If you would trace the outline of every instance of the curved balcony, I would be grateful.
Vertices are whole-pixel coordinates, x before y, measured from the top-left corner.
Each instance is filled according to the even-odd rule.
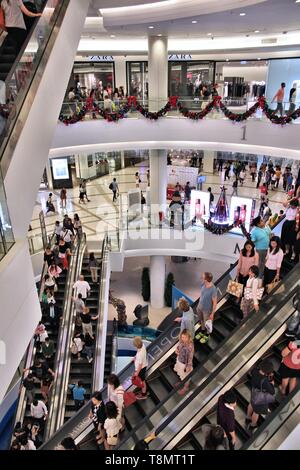
[[[129,109],[118,122],[110,122],[93,111],[87,112],[82,121],[67,126],[61,122],[57,125],[50,155],[57,156],[82,152],[159,148],[196,148],[261,154],[300,159],[298,130],[299,118],[285,125],[277,125],[270,121],[259,107],[248,119],[241,122],[231,122],[218,107],[213,109],[202,119],[194,120],[192,114],[203,111],[208,102],[194,101],[183,101],[184,108],[190,112],[191,119],[185,117],[177,108],[172,108],[156,120],[146,118],[139,111]],[[228,101],[226,105],[228,110],[235,114],[245,113],[257,102],[253,101],[242,103]],[[69,119],[76,111],[76,107],[80,109],[80,103],[63,103],[61,119]],[[166,105],[166,101],[156,101],[156,109],[160,109]],[[153,110],[155,103],[151,102],[148,106]],[[103,103],[97,103],[97,108],[101,110]],[[122,103],[118,103],[119,109],[122,110]],[[288,110],[288,103],[283,106]],[[147,113],[147,104],[145,108]]]

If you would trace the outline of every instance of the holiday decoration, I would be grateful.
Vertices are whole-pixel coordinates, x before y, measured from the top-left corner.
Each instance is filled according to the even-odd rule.
[[[202,119],[215,108],[219,110],[230,120],[234,122],[243,122],[253,115],[260,107],[266,116],[272,123],[283,126],[299,118],[300,118],[300,107],[290,114],[283,116],[277,116],[267,103],[265,97],[260,97],[256,103],[244,113],[235,113],[229,110],[223,102],[220,96],[215,96],[212,101],[207,104],[202,110],[197,112],[188,110],[180,101],[179,96],[171,96],[167,104],[161,109],[155,112],[151,112],[138,103],[136,96],[129,96],[125,105],[115,112],[110,113],[104,110],[100,109],[99,105],[95,104],[91,98],[87,98],[85,105],[71,116],[60,115],[59,120],[66,125],[74,124],[83,120],[88,112],[92,114],[93,119],[97,119],[97,114],[109,122],[117,122],[125,117],[130,110],[137,111],[142,114],[145,118],[152,120],[156,120],[164,116],[172,109],[177,109],[185,117],[197,121]]]

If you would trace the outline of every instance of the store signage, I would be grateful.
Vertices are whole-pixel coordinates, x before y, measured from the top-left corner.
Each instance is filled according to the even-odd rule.
[[[169,54],[168,59],[169,61],[173,61],[177,60],[181,61],[188,60],[192,60],[192,55],[188,54]]]
[[[111,55],[100,55],[102,56],[96,55],[98,56],[88,56],[87,59],[91,61],[99,61],[103,62],[108,61],[114,61],[114,57]]]

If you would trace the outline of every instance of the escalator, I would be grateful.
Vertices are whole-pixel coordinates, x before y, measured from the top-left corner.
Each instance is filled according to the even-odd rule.
[[[252,314],[246,322],[232,334],[230,338],[210,356],[206,362],[186,379],[190,381],[190,386],[182,401],[178,400],[178,394],[176,390],[171,392],[169,397],[165,400],[143,419],[138,421],[134,428],[119,445],[118,449],[125,450],[131,449],[138,440],[142,439],[155,428],[158,436],[150,445],[151,450],[190,449],[190,450],[201,449],[203,445],[203,437],[200,431],[200,426],[206,422],[216,423],[215,409],[219,396],[234,386],[238,399],[238,407],[236,411],[236,419],[238,439],[237,448],[241,448],[252,437],[245,425],[245,412],[250,398],[249,373],[258,361],[266,356],[271,357],[275,371],[279,365],[281,357],[280,352],[286,342],[284,337],[285,327],[287,321],[295,311],[292,299],[299,286],[299,274],[300,268],[296,267],[286,279],[285,285],[287,290],[285,294],[274,294],[262,304],[260,322],[257,321],[257,314]],[[280,404],[278,400],[273,407],[275,413]],[[259,419],[259,425],[264,425],[263,419]],[[275,373],[277,385],[280,378]]]
[[[86,391],[85,399],[90,399],[91,393],[92,393],[93,369],[94,364],[88,362],[85,356],[80,359],[72,357],[71,360],[69,376],[69,385],[77,383],[81,380]],[[85,257],[82,264],[81,274],[84,275],[85,280],[90,284],[91,288],[90,294],[86,301],[86,305],[90,310],[90,314],[95,317],[98,313],[99,295],[99,284],[92,283],[91,273],[88,267],[89,259]],[[71,390],[69,389],[66,403],[64,420],[65,422],[75,414],[75,405],[72,396]],[[95,335],[97,320],[93,320],[93,331]],[[98,280],[99,282],[99,275]]]
[[[251,439],[254,434],[246,425],[245,420],[247,413],[247,408],[250,401],[251,393],[251,371],[249,371],[240,382],[235,385],[233,389],[237,398],[237,406],[235,410],[235,423],[237,438],[236,449],[241,449]],[[198,423],[192,431],[188,433],[180,443],[175,448],[179,450],[203,450],[204,444],[204,437],[201,428],[203,424],[217,424],[217,414],[216,410],[212,410],[205,418]],[[281,381],[277,371],[278,370],[282,359],[281,354],[282,349],[290,342],[283,336],[270,348],[264,356],[260,358],[254,367],[260,363],[262,359],[267,359],[272,362],[275,372],[274,377],[275,387],[277,391]],[[270,411],[275,415],[282,400],[277,392],[274,404],[270,405]],[[255,430],[255,434],[265,422],[265,417],[260,416],[258,422],[258,429]]]
[[[174,362],[174,354],[180,327],[172,322],[170,328],[148,347],[149,368],[148,369],[147,384],[149,384],[149,399],[138,402],[126,410],[125,416],[126,424],[126,430],[122,435],[122,442],[125,441],[135,427],[136,423],[140,423],[147,419],[148,414],[157,414],[154,420],[142,427],[145,432],[158,424],[163,416],[155,411],[172,395],[174,409],[183,399],[178,395],[174,395],[174,384],[179,381],[172,369]],[[218,348],[222,352],[228,338],[240,323],[241,327],[248,321],[242,321],[241,314],[237,305],[225,294],[228,280],[234,277],[235,267],[227,271],[216,285],[218,289],[218,310],[214,324],[214,330],[209,342],[203,345],[196,342],[195,370],[206,370],[201,366]],[[92,435],[88,436],[88,430],[92,428],[86,424],[89,406],[86,407],[68,423],[70,426],[63,427],[43,448],[50,449],[58,443],[60,438],[70,434],[80,443],[80,448],[85,448],[85,441],[90,449]],[[133,368],[130,364],[118,376],[127,390],[131,384],[130,378],[133,372]],[[287,272],[292,266],[288,263],[283,269],[283,273]],[[106,397],[106,387],[104,387],[102,396]]]
[[[57,366],[57,358],[59,346],[59,341],[61,326],[63,321],[62,319],[65,311],[66,293],[66,286],[69,281],[74,256],[72,256],[69,269],[68,271],[62,271],[57,281],[58,290],[54,294],[56,303],[55,305],[59,310],[59,317],[57,322],[50,322],[49,316],[46,309],[42,307],[42,315],[41,320],[45,326],[48,334],[48,336],[54,345],[54,355],[46,361],[40,349],[38,348],[34,338],[31,342],[29,346],[25,363],[25,368],[30,369],[38,359],[42,364],[46,363],[56,374]],[[15,423],[18,422],[25,424],[32,421],[30,410],[30,405],[25,395],[25,390],[23,386],[21,386],[19,400],[16,412]],[[33,391],[35,397],[39,400],[45,401],[41,392],[41,385],[37,382]],[[40,292],[39,294],[40,298],[44,287],[43,280],[48,268],[47,263],[44,263],[41,279]],[[49,401],[47,404],[48,412],[51,407],[51,391],[49,397]],[[44,439],[42,435],[40,439]],[[75,251],[75,258],[76,256],[76,249]]]

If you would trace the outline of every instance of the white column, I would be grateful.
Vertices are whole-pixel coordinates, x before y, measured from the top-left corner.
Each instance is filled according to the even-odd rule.
[[[156,111],[166,104],[168,97],[168,37],[148,36],[148,66],[149,100],[149,111]],[[160,101],[157,101],[159,97]]]
[[[115,86],[119,88],[121,86],[125,87],[124,88],[125,94],[127,93],[126,72],[126,58],[123,56],[116,56],[114,61],[115,67]]]
[[[49,158],[46,164],[46,172],[48,184],[48,188],[49,190],[53,190],[53,179],[51,169],[50,158]]]
[[[213,167],[214,163],[215,153],[214,151],[209,151],[205,150],[204,153],[203,162],[202,160],[203,166],[203,172],[213,174]]]
[[[159,211],[162,211],[166,215],[167,184],[167,150],[150,150],[150,191],[151,213],[151,224],[155,226],[159,225]]]
[[[124,169],[125,167],[125,153],[123,149],[120,153],[121,153],[121,169]]]
[[[166,270],[165,265],[165,256],[150,256],[150,273],[151,303],[151,307],[159,309],[159,308],[163,308],[165,304],[164,299],[165,275]]]

